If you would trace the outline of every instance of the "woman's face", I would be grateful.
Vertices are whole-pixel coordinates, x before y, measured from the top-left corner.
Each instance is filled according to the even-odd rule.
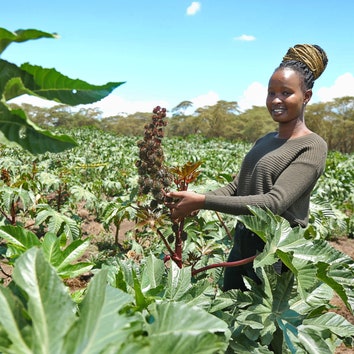
[[[289,68],[282,68],[274,72],[269,81],[268,88],[268,92],[266,102],[267,108],[273,119],[275,121],[279,123],[287,123],[296,120],[303,120],[304,110],[305,106],[312,96],[312,90],[304,90],[303,84],[299,73]]]

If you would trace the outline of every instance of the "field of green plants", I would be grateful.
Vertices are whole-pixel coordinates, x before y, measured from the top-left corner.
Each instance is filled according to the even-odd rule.
[[[144,207],[149,200],[148,196],[138,196],[139,180],[136,162],[139,158],[138,138],[122,137],[91,128],[83,128],[66,132],[78,142],[78,147],[61,153],[48,153],[34,156],[19,148],[2,147],[0,160],[1,174],[1,264],[14,265],[10,286],[1,288],[0,302],[3,314],[0,347],[5,352],[25,352],[37,345],[44,346],[34,352],[42,353],[56,345],[60,350],[46,352],[129,353],[133,351],[141,353],[166,352],[217,352],[271,352],[269,347],[280,343],[291,350],[308,350],[304,337],[315,341],[320,352],[329,352],[343,341],[352,341],[354,326],[329,310],[334,289],[340,295],[350,310],[353,306],[353,260],[331,248],[325,239],[341,236],[347,237],[353,234],[353,155],[330,153],[326,172],[319,182],[314,194],[311,209],[311,224],[307,230],[290,230],[285,220],[256,209],[253,215],[242,220],[270,244],[255,264],[264,283],[261,287],[249,282],[250,292],[222,293],[219,288],[222,278],[222,267],[197,272],[204,267],[225,261],[235,219],[210,212],[200,212],[197,218],[185,220],[182,268],[166,258],[170,252],[160,235],[173,247],[174,242],[172,224],[168,219],[161,220],[163,214]],[[184,139],[164,138],[163,145],[166,165],[172,168],[201,161],[197,177],[189,186],[189,190],[206,191],[228,182],[237,170],[244,155],[249,148],[249,144],[192,136]],[[105,232],[97,235],[83,235],[81,226],[85,221],[78,209],[86,209],[90,218],[101,224]],[[70,294],[64,281],[88,273],[93,275],[88,287]],[[292,271],[277,279],[270,266],[279,257],[292,266]],[[139,226],[127,234],[123,242],[115,232],[128,219]],[[85,258],[92,242],[101,244],[98,253]],[[277,342],[279,330],[283,339]],[[334,324],[328,331],[328,321]]]
[[[164,137],[165,111],[156,108],[151,123],[144,123],[144,138],[119,136],[94,128],[81,128],[62,132],[45,130],[33,123],[22,108],[8,106],[7,101],[25,93],[70,105],[89,103],[102,99],[122,83],[114,81],[97,87],[80,80],[73,80],[53,70],[27,64],[19,66],[0,59],[0,351],[5,354],[69,354],[236,353],[334,353],[339,346],[353,347],[354,325],[332,308],[331,299],[336,294],[350,313],[354,311],[354,260],[346,254],[334,249],[328,241],[336,237],[353,238],[354,195],[353,191],[354,155],[330,151],[326,170],[313,193],[309,226],[305,229],[291,228],[286,220],[266,210],[250,207],[250,215],[235,218],[203,210],[196,216],[172,224],[160,190],[180,189],[203,192],[229,182],[238,169],[250,144],[195,135],[182,138]],[[239,263],[252,261],[262,284],[245,279],[248,290],[223,292],[220,287],[236,221],[241,221],[265,242],[264,252]],[[53,34],[30,29],[11,32],[0,27],[0,55],[11,43],[43,38],[56,38]],[[273,266],[279,259],[289,270],[279,275]],[[98,233],[84,228],[88,221],[103,226]],[[70,286],[73,280],[88,279],[79,289]],[[119,231],[128,222],[134,227],[122,237]]]

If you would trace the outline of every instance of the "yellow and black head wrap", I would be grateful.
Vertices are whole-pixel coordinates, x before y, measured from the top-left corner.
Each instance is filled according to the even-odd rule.
[[[323,49],[316,45],[304,44],[298,44],[293,47],[291,47],[283,58],[283,62],[292,60],[301,62],[305,64],[309,68],[313,74],[315,80],[322,74],[326,67],[328,61],[327,56]]]

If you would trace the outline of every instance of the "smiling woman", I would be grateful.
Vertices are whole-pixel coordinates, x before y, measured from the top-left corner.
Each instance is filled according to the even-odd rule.
[[[310,195],[318,179],[324,171],[327,153],[326,141],[306,127],[304,116],[305,108],[312,96],[312,89],[314,81],[323,71],[327,64],[327,56],[321,47],[305,44],[290,48],[281,64],[276,68],[269,81],[267,100],[267,107],[272,117],[278,124],[278,131],[269,133],[257,140],[253,147],[244,159],[239,172],[234,180],[226,186],[204,194],[199,194],[191,192],[171,192],[166,195],[178,201],[167,204],[171,208],[172,218],[179,220],[191,214],[198,209],[212,210],[233,215],[243,215],[250,214],[249,206],[261,207],[287,219],[292,227],[298,226],[305,227],[308,223]],[[227,261],[232,262],[253,256],[264,249],[264,242],[242,224],[237,222],[234,238],[234,245]],[[225,268],[224,285],[224,290],[235,289],[245,289],[243,276],[247,276],[257,282],[259,281],[252,264],[249,263],[240,267],[229,267]],[[277,272],[286,271],[285,267],[280,263],[275,267]]]

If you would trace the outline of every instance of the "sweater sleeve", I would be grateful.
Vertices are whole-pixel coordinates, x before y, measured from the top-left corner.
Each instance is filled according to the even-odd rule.
[[[326,151],[318,152],[314,153],[313,149],[309,149],[304,152],[288,165],[282,172],[267,193],[252,195],[241,196],[221,195],[215,195],[207,194],[205,201],[205,209],[217,211],[233,215],[240,215],[249,214],[248,206],[256,206],[270,209],[274,214],[281,215],[285,213],[289,207],[293,205],[297,200],[305,195],[309,195],[314,187],[324,168],[326,157]]]
[[[237,193],[238,175],[237,175],[232,182],[231,182],[224,186],[219,188],[212,191],[207,192],[206,195],[210,195],[229,196],[235,196]]]

